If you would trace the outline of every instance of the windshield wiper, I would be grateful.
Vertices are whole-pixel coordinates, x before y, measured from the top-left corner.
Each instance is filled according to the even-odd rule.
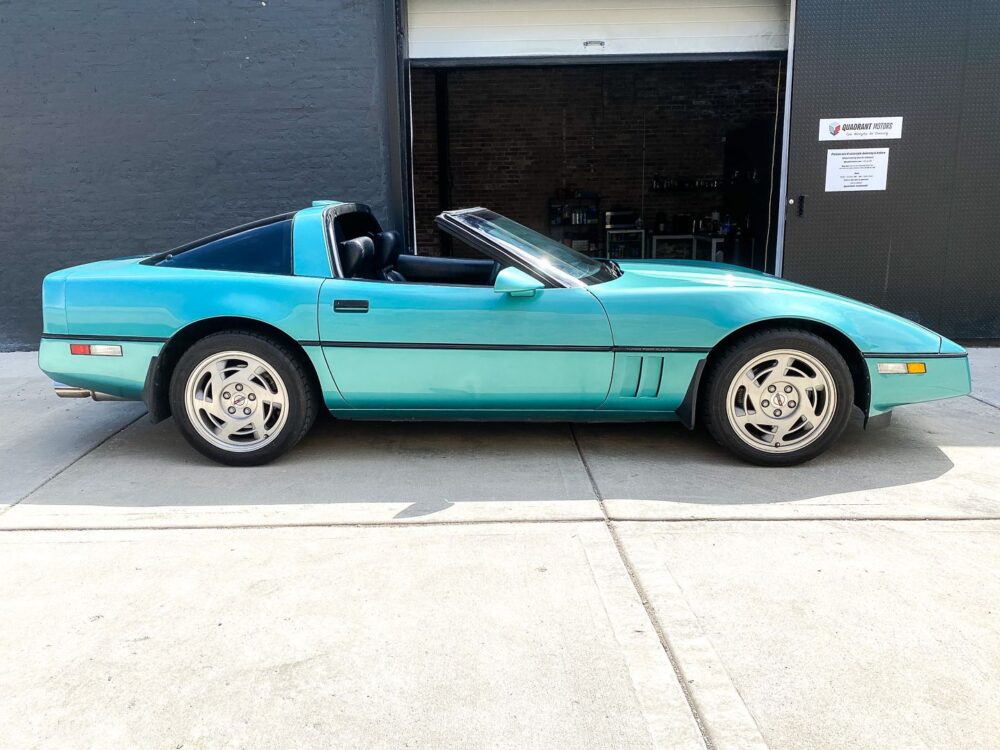
[[[612,270],[614,274],[614,278],[618,278],[622,276],[623,272],[619,264],[615,260],[608,260],[604,261]]]

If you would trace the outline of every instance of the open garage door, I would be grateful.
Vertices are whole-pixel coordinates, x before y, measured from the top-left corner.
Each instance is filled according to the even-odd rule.
[[[716,260],[773,272],[777,255],[777,217],[790,0],[512,0],[502,3],[479,0],[407,0],[413,198],[410,240],[419,253],[450,255],[464,252],[438,231],[433,220],[440,211],[474,205],[488,206],[583,253],[597,257]]]
[[[471,58],[553,57],[774,52],[788,49],[789,0],[728,0],[724,3],[701,0],[636,0],[618,4],[604,0],[509,0],[501,4],[491,0],[408,0],[409,55],[412,60]]]

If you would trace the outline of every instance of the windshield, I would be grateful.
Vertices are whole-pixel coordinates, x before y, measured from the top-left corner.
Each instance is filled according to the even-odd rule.
[[[562,244],[555,240],[492,211],[481,208],[447,214],[454,220],[500,243],[510,253],[517,256],[519,260],[547,275],[562,279],[567,277],[586,284],[598,283],[616,278],[619,274],[613,264],[593,259]]]

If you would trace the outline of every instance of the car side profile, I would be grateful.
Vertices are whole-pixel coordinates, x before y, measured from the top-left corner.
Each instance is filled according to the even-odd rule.
[[[922,326],[866,304],[735,266],[707,262],[654,260],[618,262],[591,258],[483,207],[443,212],[437,226],[481,258],[429,257],[409,253],[396,232],[384,231],[367,205],[318,200],[314,206],[231,229],[161,254],[96,262],[51,273],[43,282],[43,320],[39,362],[61,396],[144,401],[154,422],[173,416],[187,442],[210,458],[231,465],[260,465],[288,451],[306,434],[322,408],[340,419],[639,421],[680,421],[690,428],[703,423],[718,442],[746,461],[764,465],[792,465],[819,455],[839,437],[856,407],[867,425],[886,421],[896,406],[964,395],[971,390],[966,350]]]

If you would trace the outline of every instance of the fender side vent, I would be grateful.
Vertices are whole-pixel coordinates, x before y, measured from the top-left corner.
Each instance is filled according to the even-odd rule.
[[[620,372],[618,394],[623,397],[640,398],[655,398],[659,396],[662,379],[664,358],[660,356],[648,356],[624,355],[620,364]]]

